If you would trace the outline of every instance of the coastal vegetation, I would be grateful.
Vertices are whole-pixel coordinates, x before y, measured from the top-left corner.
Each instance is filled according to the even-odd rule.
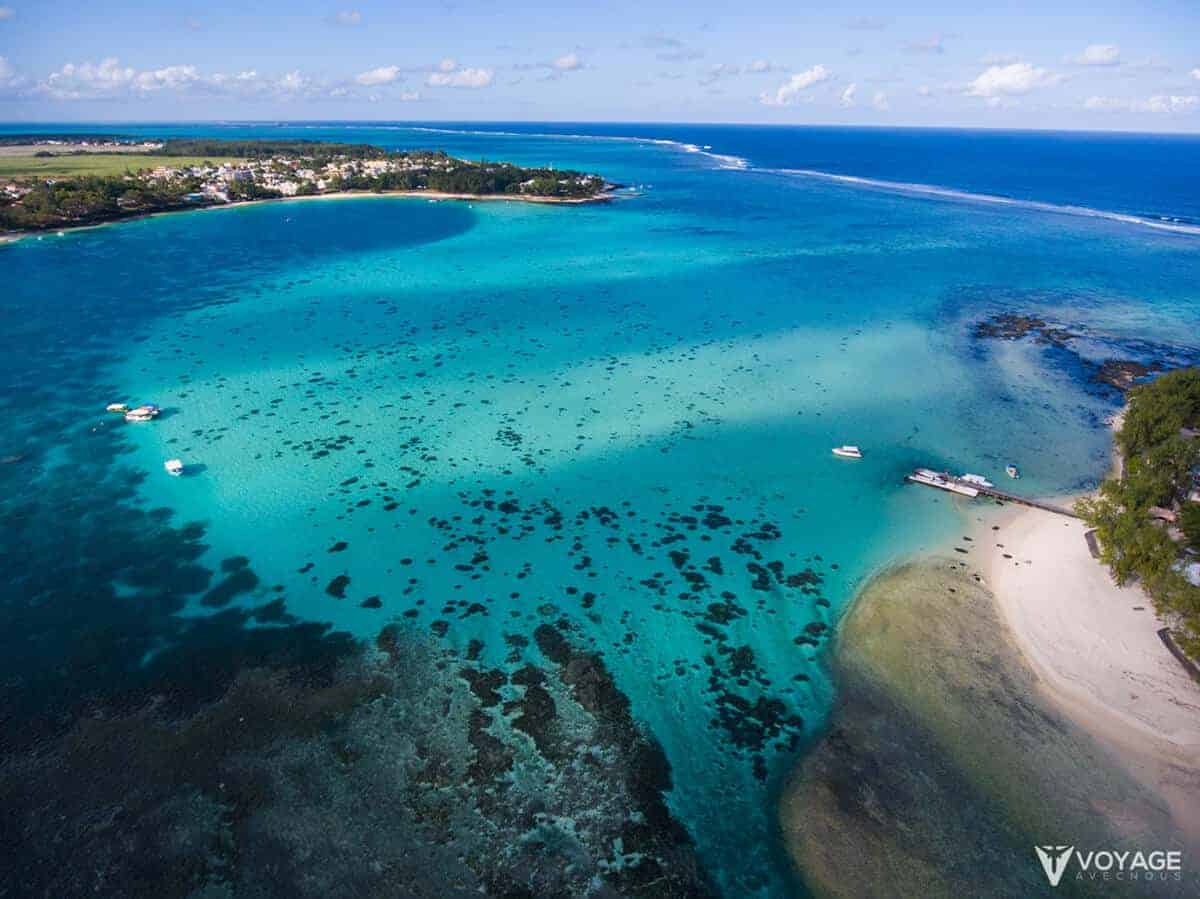
[[[528,168],[502,162],[472,161],[451,157],[443,151],[390,151],[374,145],[290,140],[221,140],[205,139],[139,144],[137,154],[89,144],[54,143],[21,145],[25,155],[0,155],[0,178],[10,179],[0,186],[0,230],[23,231],[93,224],[156,212],[241,201],[352,191],[382,193],[423,191],[473,197],[499,196],[535,200],[583,201],[601,196],[606,186],[601,176],[543,167]]]
[[[1200,433],[1200,367],[1173,371],[1132,389],[1122,426],[1114,439],[1124,460],[1122,475],[1105,480],[1096,496],[1079,500],[1075,510],[1097,532],[1102,560],[1121,584],[1137,580],[1145,587],[1159,611],[1175,623],[1177,643],[1190,655],[1200,657],[1200,588],[1186,576],[1200,549]]]

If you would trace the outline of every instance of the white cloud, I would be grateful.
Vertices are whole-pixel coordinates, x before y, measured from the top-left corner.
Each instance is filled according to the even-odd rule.
[[[283,92],[291,94],[299,92],[308,86],[308,79],[303,76],[298,70],[294,70],[285,74],[276,82],[278,89]]]
[[[397,65],[378,67],[361,73],[355,77],[355,83],[364,86],[373,86],[391,83],[397,80],[400,76],[400,70]]]
[[[139,91],[148,92],[166,89],[177,89],[184,88],[200,80],[200,74],[194,65],[177,65],[138,73],[133,80],[134,87]]]
[[[276,75],[266,75],[252,69],[231,73],[203,73],[194,65],[171,65],[155,69],[140,70],[121,64],[117,58],[111,57],[97,62],[67,63],[37,83],[29,86],[33,92],[54,100],[71,101],[102,100],[134,100],[158,94],[221,96],[245,99],[291,99],[301,97],[317,98],[352,95],[349,90],[356,86],[369,87],[390,83],[402,78],[400,67],[386,66],[364,72],[352,80],[341,83],[315,80],[296,70]],[[25,80],[4,75],[5,62],[0,67],[0,88],[13,88]]]
[[[446,70],[430,73],[426,81],[427,85],[431,87],[448,87],[474,89],[484,88],[492,85],[494,74],[491,69],[479,68],[465,68],[447,72]]]
[[[968,95],[984,98],[995,98],[1006,96],[1024,95],[1038,88],[1053,85],[1060,80],[1058,76],[1042,68],[1021,62],[1004,65],[995,65],[988,68],[967,85]]]
[[[1196,67],[1198,68],[1193,68],[1190,72],[1191,77],[1196,80],[1200,80],[1200,67]]]
[[[856,105],[856,101],[855,97],[857,89],[857,83],[852,83],[841,93],[840,103],[843,108],[851,108]]]
[[[555,59],[552,64],[554,68],[560,71],[572,71],[582,68],[582,62],[575,53],[569,53]]]
[[[291,95],[308,90],[314,85],[298,71],[289,72],[277,77],[266,76],[253,69],[248,69],[232,74],[217,73],[206,77],[201,77],[195,82],[197,89],[247,98]]]
[[[130,67],[122,67],[117,58],[107,58],[98,63],[65,64],[58,70],[50,74],[42,84],[43,90],[55,99],[81,99],[115,94],[126,90],[132,83],[137,73]]]
[[[402,92],[399,99],[402,101],[407,102],[417,101],[421,99],[420,92]]]
[[[12,7],[0,6],[0,20],[7,20],[11,19],[16,15],[16,11]]]
[[[923,97],[930,97],[934,94],[932,88],[928,85],[920,85],[917,89],[918,94]]]
[[[1084,103],[1085,109],[1096,111],[1119,112],[1135,112],[1161,114],[1173,114],[1193,111],[1200,107],[1200,97],[1193,95],[1157,95],[1144,99],[1130,99],[1100,96],[1089,97]]]
[[[879,111],[887,111],[890,107],[886,94],[882,91],[877,91],[872,98],[872,106]]]
[[[748,71],[756,73],[765,73],[774,71],[776,67],[769,61],[765,59],[756,59],[747,68]]]
[[[457,62],[455,59],[448,57],[444,57],[437,65],[438,70],[442,72],[453,72],[457,67]]]
[[[356,26],[362,23],[362,14],[357,10],[341,10],[336,13],[334,20],[337,24],[347,26]]]
[[[795,102],[805,90],[813,85],[828,80],[832,75],[823,65],[817,64],[806,70],[792,75],[787,82],[781,85],[773,92],[763,92],[760,96],[760,102],[765,105],[783,106]]]
[[[1120,64],[1120,51],[1118,45],[1108,44],[1093,44],[1086,47],[1081,53],[1074,56],[1068,57],[1066,61],[1079,65],[1092,66],[1111,66]]]

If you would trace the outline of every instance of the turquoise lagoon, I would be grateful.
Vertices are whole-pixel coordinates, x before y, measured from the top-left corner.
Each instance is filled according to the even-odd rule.
[[[588,169],[628,186],[612,203],[571,208],[373,197],[279,203],[165,216],[4,247],[6,440],[25,461],[7,465],[6,522],[39,496],[88,496],[68,481],[98,464],[128,470],[132,504],[206,526],[200,565],[217,574],[173,614],[190,619],[281,600],[291,615],[367,641],[392,621],[462,650],[474,643],[484,665],[514,669],[512,649],[542,621],[557,621],[604,658],[639,722],[662,744],[673,773],[668,802],[726,895],[781,895],[797,890],[777,845],[772,798],[807,743],[819,733],[836,692],[822,660],[840,615],[865,579],[890,562],[959,535],[963,520],[951,499],[902,485],[905,472],[922,463],[997,476],[1011,460],[1025,473],[1016,488],[1035,496],[1087,487],[1104,473],[1115,395],[1091,379],[1102,358],[1190,359],[1200,341],[1200,237],[1111,219],[922,194],[759,169],[748,159],[708,153],[683,143],[559,135],[339,127],[317,135]],[[1034,313],[1080,332],[1069,348],[975,338],[975,324],[1000,312]],[[152,425],[129,426],[102,411],[115,401],[159,402],[167,412]],[[170,628],[139,643],[138,666],[171,649]],[[860,463],[834,459],[829,448],[847,442],[865,447]],[[52,665],[55,649],[46,645],[8,664]],[[89,547],[60,546],[63,570]],[[87,439],[103,440],[109,456],[87,459]],[[187,476],[167,477],[163,460],[183,459]],[[254,571],[249,579],[223,561],[245,557]],[[90,515],[84,498],[66,514]]]

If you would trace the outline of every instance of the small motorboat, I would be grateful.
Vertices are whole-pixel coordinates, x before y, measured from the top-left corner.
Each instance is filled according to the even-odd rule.
[[[184,469],[184,463],[179,459],[171,459],[164,462],[164,468],[169,475],[176,476],[180,476]]]
[[[858,446],[848,445],[832,448],[832,453],[836,456],[843,458],[860,459],[864,456]]]
[[[1014,464],[1007,464],[1005,471],[1007,476],[1013,479],[1019,479],[1020,474],[1017,468]]]
[[[125,420],[128,422],[146,422],[151,420],[158,416],[161,410],[157,404],[144,404],[128,410],[125,414]]]
[[[111,403],[106,406],[106,411],[112,413],[125,413],[129,411],[129,406],[125,403]]]

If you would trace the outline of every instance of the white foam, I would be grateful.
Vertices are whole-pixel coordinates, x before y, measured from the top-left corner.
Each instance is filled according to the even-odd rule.
[[[1043,212],[1095,218],[1147,227],[1172,233],[1200,236],[1200,226],[1183,222],[1175,217],[1150,218],[1081,206],[1020,199],[920,183],[894,181],[805,169],[775,168],[754,168],[755,171],[823,179],[860,187],[966,202],[982,203],[1034,210]],[[702,155],[715,161],[720,169],[739,170],[752,170],[747,159],[735,155],[712,152],[708,145],[702,146],[672,139],[578,133],[527,132],[409,125],[368,125],[359,124],[329,125],[314,124],[306,127],[319,128],[338,127],[357,130],[366,127],[382,130],[409,131],[480,136],[495,136],[548,139],[630,142],[670,147],[683,152]]]
[[[899,182],[804,169],[764,169],[763,171],[786,175],[816,178],[862,187],[967,202],[993,204],[1059,214],[1098,218],[1183,234],[1200,236],[1200,226],[1183,223],[1176,219],[1156,219],[1080,206],[1035,201],[967,191],[919,183]]]
[[[433,133],[456,134],[476,136],[499,136],[527,138],[600,141],[614,141],[630,143],[639,143],[670,147],[689,153],[702,155],[718,162],[720,168],[741,170],[750,168],[747,159],[733,155],[711,152],[698,145],[670,139],[617,135],[600,135],[576,133],[518,132],[484,129],[470,129],[442,128],[427,126],[391,126],[395,130],[404,130]]]

